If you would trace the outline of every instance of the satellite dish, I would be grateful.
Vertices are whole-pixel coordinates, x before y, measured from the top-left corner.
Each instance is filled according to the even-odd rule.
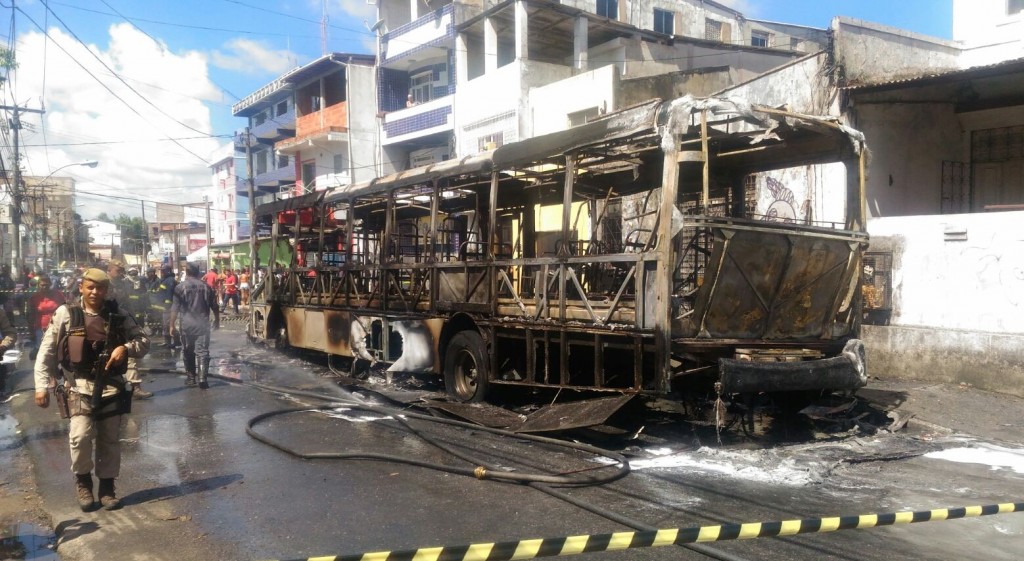
[[[369,28],[371,32],[377,32],[383,27],[385,22],[382,18],[381,20],[379,20]]]

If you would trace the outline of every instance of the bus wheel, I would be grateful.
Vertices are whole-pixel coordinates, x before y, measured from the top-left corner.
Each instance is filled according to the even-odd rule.
[[[445,360],[444,370],[445,384],[448,395],[461,402],[479,402],[484,401],[488,386],[488,366],[486,350],[486,346],[480,334],[475,331],[465,330],[454,335],[448,345]]]

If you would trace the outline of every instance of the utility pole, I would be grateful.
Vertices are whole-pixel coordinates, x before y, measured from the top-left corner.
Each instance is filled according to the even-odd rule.
[[[250,279],[251,286],[255,286],[255,282],[258,277],[259,262],[258,261],[257,238],[256,209],[253,163],[251,151],[251,141],[250,128],[246,127],[245,134],[247,169],[247,176],[249,207],[250,237]],[[268,273],[273,274],[271,269]]]
[[[140,200],[142,216],[143,232],[143,237],[142,241],[145,246],[143,254],[145,257],[140,260],[145,262],[147,270],[149,266],[148,254],[149,255],[151,248],[149,241],[149,230],[145,212],[145,200]],[[147,271],[144,269],[139,272],[143,274]]]
[[[212,255],[211,251],[212,237],[211,229],[212,224],[211,219],[211,202],[208,196],[204,196],[206,219],[206,267],[208,271],[212,266]]]
[[[24,186],[20,166],[20,132],[21,127],[19,111],[42,114],[46,111],[38,109],[19,108],[16,104],[11,106],[2,105],[0,109],[10,110],[13,112],[9,127],[12,132],[14,157],[13,166],[14,180],[11,186],[11,193],[12,203],[11,215],[14,239],[12,245],[12,271],[16,277],[21,271],[22,251],[21,228],[22,203],[24,199]]]

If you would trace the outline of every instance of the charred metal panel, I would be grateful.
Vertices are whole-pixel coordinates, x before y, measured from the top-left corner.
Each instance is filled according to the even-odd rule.
[[[289,345],[297,347],[306,348],[305,337],[305,314],[303,309],[283,307],[282,312],[285,320],[285,324],[287,331],[287,341]]]
[[[326,332],[326,352],[336,355],[351,356],[352,352],[350,342],[351,322],[349,313],[336,310],[328,309],[324,311],[324,316]]]
[[[613,414],[634,397],[631,393],[612,397],[606,397],[556,404],[550,404],[529,415],[525,423],[514,431],[525,433],[558,431],[597,425],[603,423]]]
[[[848,292],[854,268],[849,264],[856,259],[864,234],[808,228],[802,230],[791,226],[784,229],[763,226],[756,222],[734,220],[717,224],[707,223],[713,234],[712,254],[694,305],[694,313],[676,325],[680,335],[687,337],[781,340],[829,339],[833,336],[833,316]]]
[[[439,269],[438,304],[457,304],[461,303],[476,304],[489,304],[489,285],[486,281],[486,268],[481,267],[474,269],[465,270],[445,269]],[[446,306],[447,309],[455,309],[451,306]]]

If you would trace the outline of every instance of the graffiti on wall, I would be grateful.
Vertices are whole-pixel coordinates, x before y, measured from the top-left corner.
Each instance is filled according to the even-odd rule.
[[[802,204],[798,204],[796,194],[781,181],[771,176],[765,176],[764,180],[767,193],[766,208],[762,214],[765,221],[791,224],[808,220],[808,216],[810,201],[806,199]],[[762,195],[761,200],[765,200]]]

